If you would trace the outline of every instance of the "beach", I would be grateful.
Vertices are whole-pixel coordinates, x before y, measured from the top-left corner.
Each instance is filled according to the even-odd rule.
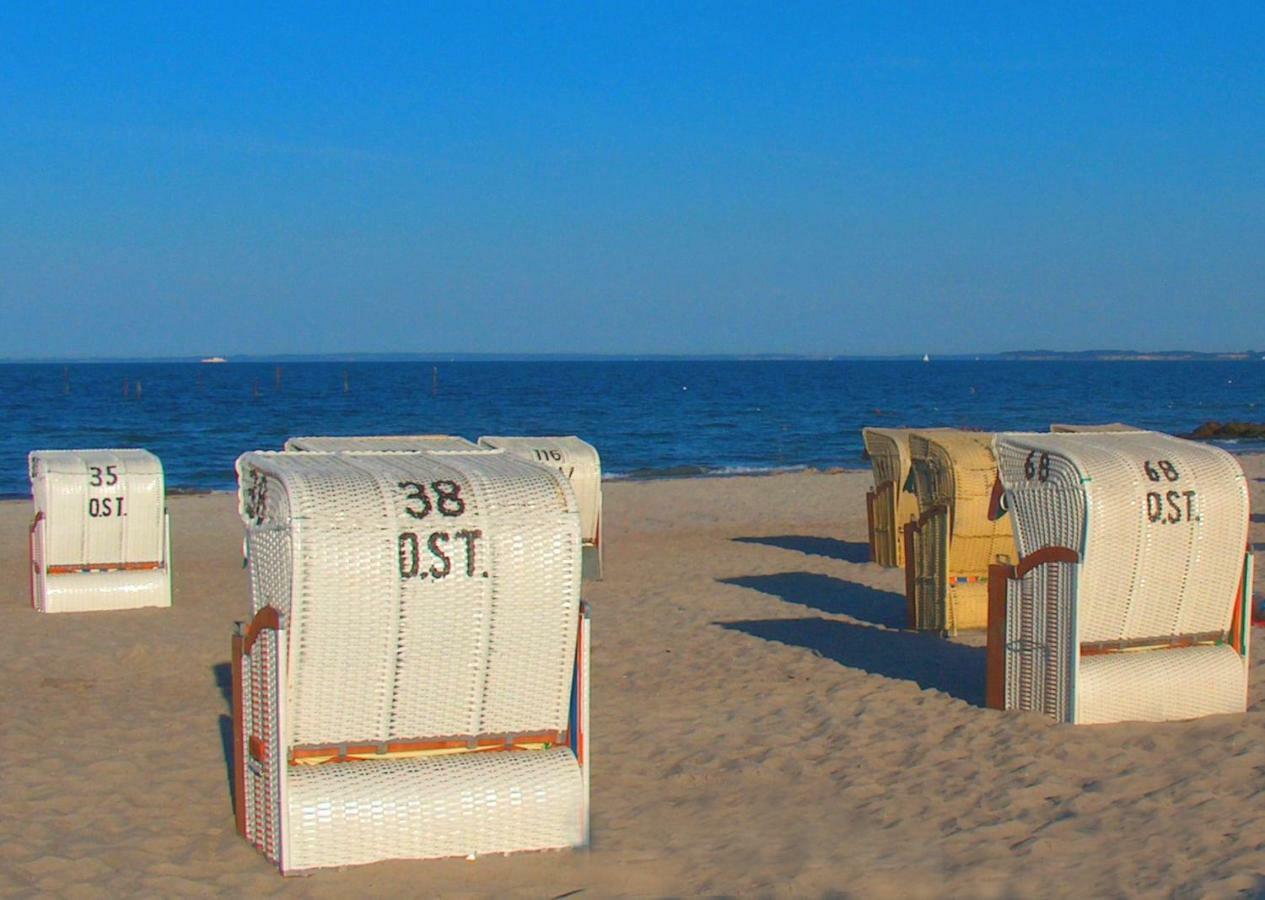
[[[848,470],[747,477],[611,481],[604,485],[605,580],[584,585],[592,610],[592,846],[589,850],[450,860],[391,862],[287,879],[234,832],[228,758],[230,636],[234,621],[248,617],[249,595],[233,494],[171,496],[173,608],[42,616],[29,608],[27,548],[30,502],[0,502],[0,627],[6,650],[1,661],[0,894],[401,896],[506,894],[536,897],[713,894],[884,896],[1224,896],[1265,891],[1265,809],[1257,799],[1265,766],[1261,650],[1254,655],[1248,713],[1175,723],[1064,727],[1035,714],[985,710],[983,633],[941,639],[904,628],[903,572],[868,563],[864,494],[872,483],[869,472]],[[1265,510],[1265,455],[1243,455],[1255,510]],[[1255,513],[1250,538],[1265,547],[1265,516]]]

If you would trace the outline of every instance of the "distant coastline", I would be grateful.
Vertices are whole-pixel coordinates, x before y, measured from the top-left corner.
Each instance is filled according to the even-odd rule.
[[[1029,351],[1009,351],[998,354],[997,358],[1011,360],[1046,361],[1255,361],[1265,359],[1265,352],[1251,350],[1228,352],[1201,352],[1182,350],[1158,351],[1112,350],[1066,351],[1033,350]]]
[[[396,362],[437,364],[459,362],[763,362],[779,361],[814,362],[1027,361],[1265,361],[1265,350],[1210,352],[1183,350],[1144,351],[1132,350],[1110,350],[1063,351],[1038,349],[1006,351],[995,353],[929,353],[926,361],[922,352],[890,355],[765,353],[759,354],[611,354],[589,353],[396,353],[386,352],[306,354],[236,354],[226,357],[176,356],[146,357],[61,357],[0,359],[0,364],[31,365],[233,363],[240,364],[324,363],[373,363]]]

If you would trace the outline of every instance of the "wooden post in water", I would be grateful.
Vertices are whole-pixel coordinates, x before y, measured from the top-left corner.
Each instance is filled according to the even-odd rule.
[[[343,393],[348,395],[349,391],[349,374],[347,369],[345,368],[343,372]]]
[[[135,393],[136,399],[140,400],[142,395],[142,382],[138,379],[135,385]]]
[[[433,397],[437,396],[438,382],[438,370],[437,366],[433,366],[432,375],[432,388],[431,393]]]
[[[122,393],[124,398],[127,398],[129,395],[129,385],[128,378],[124,375],[122,386]]]
[[[255,379],[253,385],[253,398],[257,400],[260,396],[259,389],[259,383],[258,379]]]

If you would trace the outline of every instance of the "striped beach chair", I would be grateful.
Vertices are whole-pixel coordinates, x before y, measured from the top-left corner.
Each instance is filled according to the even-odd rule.
[[[237,462],[240,513],[246,526],[253,615],[248,625],[240,625],[233,639],[234,781],[238,830],[285,873],[393,859],[464,856],[584,845],[588,834],[588,618],[580,599],[579,519],[573,490],[560,473],[497,451],[432,452],[246,453]]]
[[[918,517],[904,526],[907,611],[913,628],[949,634],[988,627],[988,574],[991,563],[1014,561],[1015,549],[1009,519],[989,514],[997,482],[997,470],[992,449],[992,434],[951,429],[917,430],[909,435],[912,475],[919,508]]]
[[[169,523],[162,465],[154,454],[138,449],[105,450],[40,450],[29,453],[28,466],[35,511],[29,534],[31,606],[42,612],[96,611],[171,606]]]
[[[601,462],[596,448],[576,436],[509,437],[503,436],[484,436],[477,439],[480,447],[500,449],[525,459],[556,468],[565,474],[573,486],[579,504],[585,578],[601,580],[603,567]]]
[[[914,493],[904,490],[910,475],[909,429],[894,429],[866,427],[862,432],[864,444],[872,464],[874,488],[867,493],[867,523],[871,558],[881,566],[900,568],[905,564],[904,541],[902,535],[903,524],[918,516],[918,500]]]
[[[293,437],[284,442],[285,451],[315,451],[322,452],[345,451],[418,451],[451,450],[468,450],[477,448],[474,443],[458,436],[444,435],[374,435],[370,436],[309,436]]]
[[[1237,461],[1221,449],[1156,433],[1136,432],[997,435],[996,448],[1009,516],[1013,518],[1020,556],[1014,566],[994,566],[991,579],[987,698],[994,708],[1035,710],[1067,723],[1174,720],[1246,710],[1252,555],[1246,552],[1249,514],[1247,484]]]

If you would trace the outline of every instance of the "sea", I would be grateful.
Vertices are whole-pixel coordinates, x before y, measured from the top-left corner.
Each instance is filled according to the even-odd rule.
[[[576,434],[599,448],[606,478],[717,476],[808,468],[863,468],[862,426],[964,427],[992,431],[1047,430],[1051,422],[1094,423],[1117,421],[1173,433],[1187,433],[1206,420],[1265,422],[1265,361],[791,360],[530,360],[339,361],[0,364],[0,399],[5,427],[0,435],[0,495],[28,496],[26,454],[33,449],[143,447],[161,457],[171,490],[229,490],[235,486],[234,460],[249,449],[279,449],[288,436],[354,434],[559,435]],[[1229,444],[1231,450],[1263,450],[1265,443]]]

